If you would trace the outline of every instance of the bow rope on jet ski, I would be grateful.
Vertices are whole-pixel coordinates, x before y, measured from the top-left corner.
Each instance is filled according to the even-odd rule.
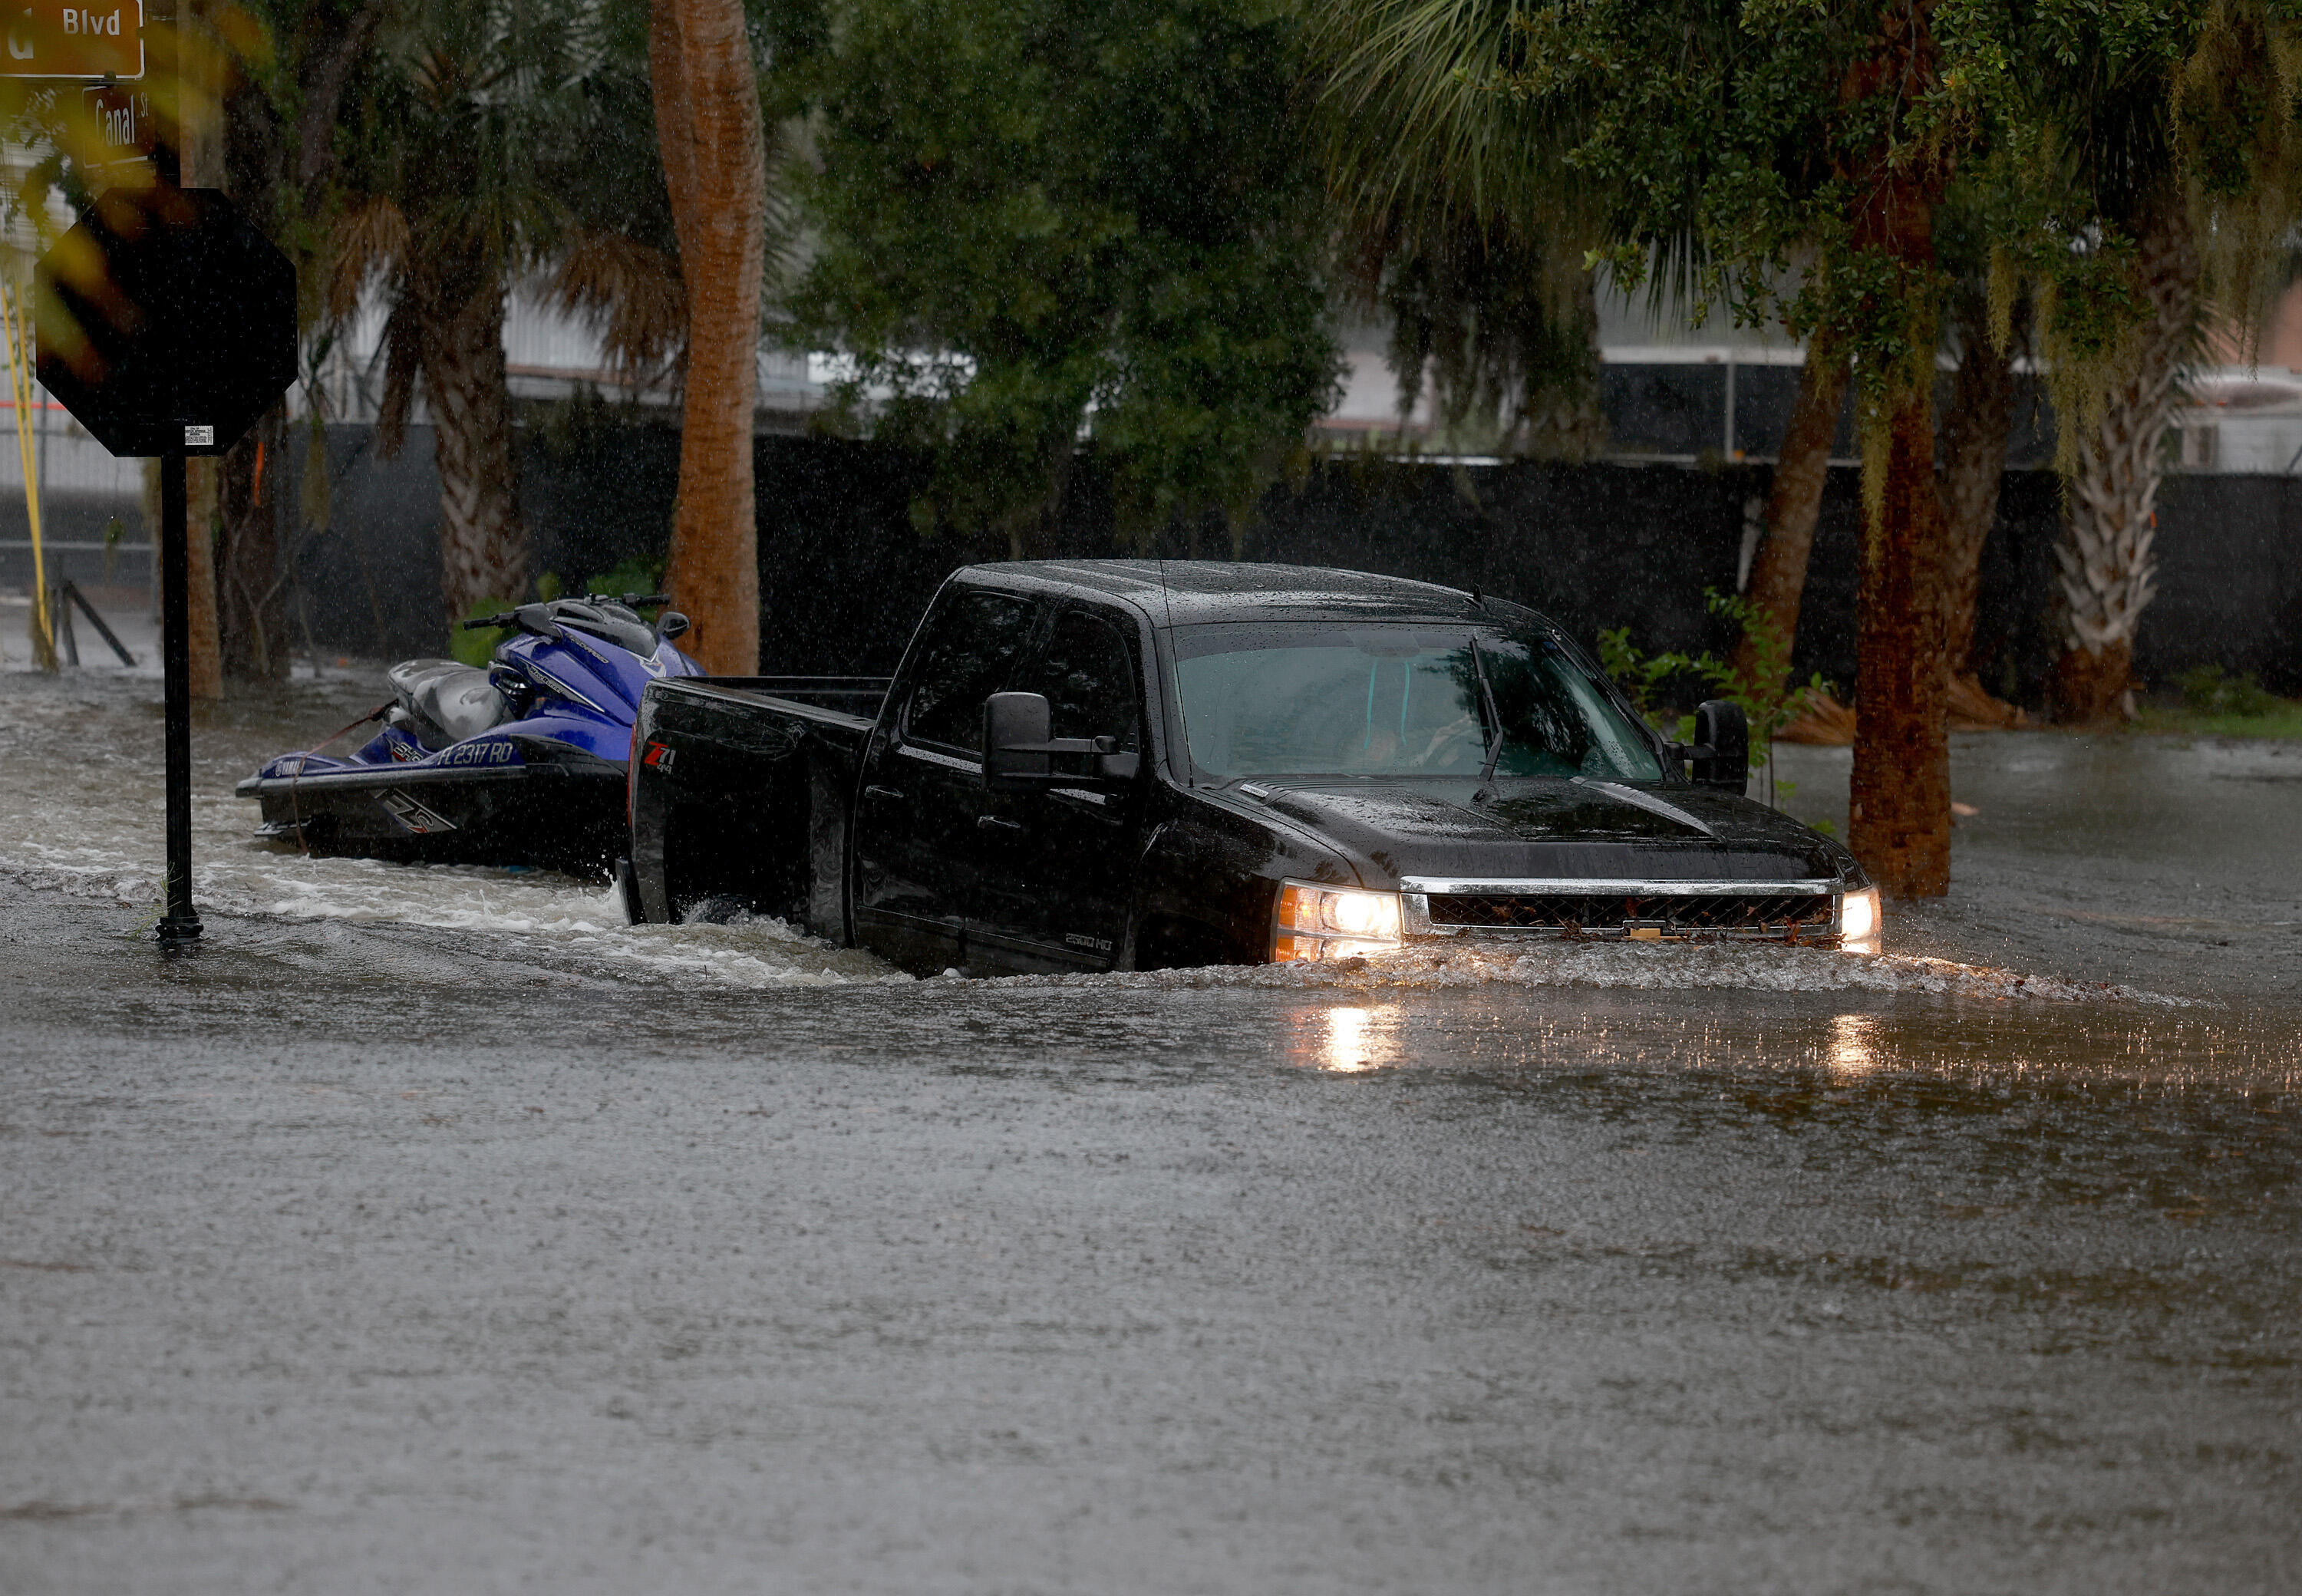
[[[395,701],[388,701],[341,727],[306,752],[307,757],[318,752],[355,729],[383,718],[391,709]],[[306,760],[299,758],[294,769],[290,772],[290,795],[291,817],[300,851],[307,859],[310,854],[308,842],[306,837],[298,799],[298,785]]]

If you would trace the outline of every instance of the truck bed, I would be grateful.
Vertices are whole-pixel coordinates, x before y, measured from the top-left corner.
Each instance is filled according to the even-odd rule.
[[[632,861],[640,911],[649,921],[673,921],[702,913],[718,919],[735,911],[775,916],[836,941],[848,938],[842,881],[847,825],[859,762],[886,697],[889,680],[877,677],[687,677],[651,682],[640,709],[631,777],[634,855]]]

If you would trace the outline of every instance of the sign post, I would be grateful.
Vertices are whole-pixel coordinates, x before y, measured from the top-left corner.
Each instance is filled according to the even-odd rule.
[[[297,375],[296,285],[292,265],[217,190],[180,189],[165,149],[153,187],[109,189],[38,263],[35,282],[38,377],[43,386],[115,456],[158,457],[161,466],[161,562],[165,685],[165,897],[158,934],[164,945],[189,943],[202,933],[191,895],[187,458],[223,454],[277,400]]]
[[[203,929],[191,897],[189,565],[185,457],[177,453],[162,457],[160,475],[165,777],[164,811],[166,856],[163,916],[155,929],[163,945],[180,945],[198,938]]]
[[[115,456],[158,457],[161,466],[161,570],[165,688],[165,890],[158,936],[164,945],[190,944],[203,930],[191,895],[189,584],[186,458],[224,453],[297,377],[296,285],[293,266],[219,191],[182,188],[179,158],[182,130],[155,126],[150,94],[121,88],[146,77],[143,0],[0,0],[0,77],[81,80],[83,110],[97,129],[102,166],[117,172],[150,155],[152,184],[108,188],[37,265],[34,290],[38,382]],[[164,88],[181,73],[172,28],[161,27],[158,77]],[[181,0],[160,7],[164,22],[181,22]]]

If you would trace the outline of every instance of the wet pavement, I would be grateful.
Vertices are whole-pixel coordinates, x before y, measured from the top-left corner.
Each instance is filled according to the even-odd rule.
[[[0,678],[0,1591],[1137,1592],[2292,1591],[2302,1503],[2302,1008],[2293,982],[2302,760],[2271,747],[2047,736],[1961,740],[1959,887],[1946,904],[1890,918],[1886,961],[1784,950],[1611,949],[1374,970],[1014,982],[916,981],[769,926],[622,928],[600,887],[530,873],[402,869],[256,849],[227,785],[259,757],[368,707],[357,682],[224,705],[199,733],[205,947],[169,958],[139,936],[156,874],[156,719],[147,687]],[[1836,754],[1802,749],[1794,810],[1827,812]]]

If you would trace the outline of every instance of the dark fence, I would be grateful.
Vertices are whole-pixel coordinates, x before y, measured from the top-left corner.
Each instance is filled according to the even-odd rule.
[[[1542,609],[1583,639],[1621,625],[1646,649],[1723,647],[1730,639],[1704,609],[1705,590],[1733,590],[1747,525],[1764,500],[1769,468],[1746,465],[1410,465],[1342,457],[1318,463],[1300,485],[1273,487],[1243,529],[1239,553],[1248,559],[1347,567],[1481,588]],[[918,458],[864,441],[781,436],[760,438],[757,456],[765,668],[784,673],[890,669],[926,598],[953,567],[1004,555],[1004,543],[918,533],[908,513],[926,474]],[[2283,692],[2302,692],[2302,487],[2282,478],[2174,475],[2165,482],[2159,510],[2160,593],[2138,640],[2138,669],[2155,684],[2201,663],[2257,672]],[[366,428],[338,427],[328,437],[333,508],[330,528],[298,542],[295,622],[320,650],[390,658],[442,649],[429,433],[417,427],[397,460],[378,460]],[[539,429],[523,435],[522,493],[543,569],[572,590],[627,558],[663,551],[676,481],[677,433],[666,425],[625,424],[564,435]],[[1985,685],[2020,701],[2037,702],[2056,644],[2049,616],[2058,488],[2048,472],[2010,471],[1986,560],[1976,657]],[[1830,473],[1798,642],[1795,665],[1848,685],[1853,677],[1858,473],[1847,466]],[[1087,558],[1138,552],[1118,542],[1107,493],[1091,466],[1083,466],[1054,553]],[[1227,558],[1231,536],[1216,524],[1197,529],[1202,553]],[[1179,526],[1146,551],[1186,558],[1195,540]]]

